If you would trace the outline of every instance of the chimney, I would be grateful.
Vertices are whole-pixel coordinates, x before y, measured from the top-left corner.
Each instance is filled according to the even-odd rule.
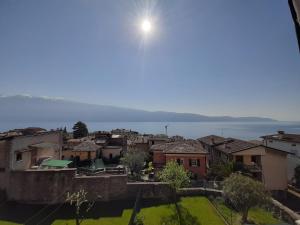
[[[225,149],[229,146],[227,146],[228,140],[225,140],[224,143],[224,147]]]
[[[215,141],[213,137],[211,139],[211,144],[214,145],[215,143]]]
[[[281,131],[278,131],[279,140],[280,139],[282,139],[284,134],[285,134],[285,132],[280,130]]]

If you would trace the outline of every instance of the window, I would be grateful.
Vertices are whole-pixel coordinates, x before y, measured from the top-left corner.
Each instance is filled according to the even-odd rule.
[[[184,162],[183,159],[178,159],[175,161],[179,164],[177,165],[183,165]]]
[[[199,167],[200,165],[200,160],[198,159],[189,159],[189,165],[192,167]]]
[[[244,163],[243,162],[243,156],[236,156],[236,162]]]
[[[253,155],[251,157],[251,162],[258,163],[258,159],[257,156]]]
[[[295,147],[296,145],[294,142],[291,146]]]
[[[22,153],[20,152],[19,151],[16,155],[16,161],[22,161]]]

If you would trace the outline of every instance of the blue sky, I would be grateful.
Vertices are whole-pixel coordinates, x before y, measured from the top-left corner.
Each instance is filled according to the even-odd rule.
[[[62,97],[83,102],[121,106],[155,111],[159,110],[196,113],[209,115],[264,116],[282,120],[300,120],[300,60],[295,33],[287,1],[283,0],[253,0],[249,1],[233,0],[167,0],[163,1],[105,0],[28,0],[24,1],[4,0],[0,2],[0,94],[11,95],[24,93],[39,96]],[[153,31],[146,39],[139,26],[146,13],[151,20]]]

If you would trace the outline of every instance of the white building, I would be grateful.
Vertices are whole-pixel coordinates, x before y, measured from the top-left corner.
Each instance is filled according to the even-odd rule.
[[[281,150],[286,151],[290,153],[287,158],[287,162],[288,164],[287,166],[288,178],[290,182],[294,176],[294,170],[296,166],[300,165],[300,134],[288,134],[283,131],[278,131],[278,133],[277,134],[262,136],[263,140],[263,144],[268,147],[275,148]]]

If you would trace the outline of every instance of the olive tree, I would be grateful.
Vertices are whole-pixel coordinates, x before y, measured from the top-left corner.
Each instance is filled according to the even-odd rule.
[[[245,176],[238,173],[235,173],[230,175],[224,182],[224,186],[223,191],[225,198],[229,200],[233,204],[236,209],[242,213],[242,221],[243,223],[247,222],[248,213],[249,209],[256,206],[260,206],[268,203],[270,197],[269,193],[265,190],[264,185],[260,182],[253,179]]]
[[[142,169],[144,168],[146,157],[147,159],[147,154],[144,152],[134,151],[130,151],[126,153],[122,159],[121,157],[121,163],[128,167],[132,176],[140,177]]]
[[[164,169],[159,173],[159,178],[162,182],[166,182],[169,186],[171,189],[173,197],[173,202],[175,205],[176,210],[179,217],[179,221],[181,225],[182,224],[182,220],[181,215],[180,208],[177,203],[177,193],[179,189],[186,186],[190,184],[190,179],[188,173],[184,168],[183,166],[174,161],[169,161],[166,165]]]

